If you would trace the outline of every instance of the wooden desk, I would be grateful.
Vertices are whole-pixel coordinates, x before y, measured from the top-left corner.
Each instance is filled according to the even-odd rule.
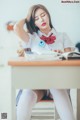
[[[12,101],[11,99],[12,105],[12,120],[16,120],[15,115],[16,108],[15,105],[15,90],[19,88],[23,88],[40,89],[59,88],[80,88],[80,60],[74,60],[54,61],[36,61],[38,62],[34,61],[35,62],[27,61],[26,59],[22,58],[18,58],[18,59],[9,60],[8,64],[11,66],[11,83],[12,97]],[[76,120],[79,120],[80,118],[79,114],[80,116],[79,110],[77,115],[79,118]],[[80,95],[80,92],[77,93]],[[79,100],[78,101],[79,103]]]

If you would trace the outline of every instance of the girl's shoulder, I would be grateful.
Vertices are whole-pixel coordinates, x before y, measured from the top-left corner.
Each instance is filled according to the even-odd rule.
[[[32,33],[34,34],[28,33],[30,38],[33,39],[34,39],[39,35],[35,32]]]
[[[60,36],[60,37],[64,38],[68,37],[67,33],[65,32],[58,32],[57,31],[56,36]]]
[[[55,28],[52,28],[51,32],[52,32],[54,36],[55,34],[56,38],[58,36],[62,36],[62,37],[67,33],[57,31]]]

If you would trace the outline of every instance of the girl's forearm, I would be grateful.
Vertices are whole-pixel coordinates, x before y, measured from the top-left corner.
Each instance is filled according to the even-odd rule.
[[[25,19],[23,19],[21,20],[15,24],[14,29],[15,32],[20,29],[23,29],[25,23]]]
[[[29,41],[29,37],[28,33],[24,30],[25,19],[20,20],[17,24],[16,22],[16,25],[14,26],[14,30],[15,32],[23,41],[28,42]]]

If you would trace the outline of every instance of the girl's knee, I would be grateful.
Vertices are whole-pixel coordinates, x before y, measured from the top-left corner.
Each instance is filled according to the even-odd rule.
[[[61,94],[65,93],[66,95],[67,90],[65,89],[59,89],[51,88],[50,90],[51,94]]]
[[[37,101],[37,95],[30,89],[24,89],[22,92],[22,94],[19,100],[19,103],[23,103],[23,102],[27,103],[28,102],[32,103],[33,101]]]
[[[31,98],[31,99],[35,97],[36,96],[35,92],[31,89],[25,89],[25,91],[24,89],[22,94],[29,98]]]

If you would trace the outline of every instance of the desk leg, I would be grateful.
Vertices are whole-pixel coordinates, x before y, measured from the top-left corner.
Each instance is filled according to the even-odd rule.
[[[80,120],[80,89],[77,89],[77,120]]]
[[[12,115],[10,116],[12,116],[12,120],[17,120],[16,115],[16,90],[12,88],[11,99],[12,113],[11,111]]]

